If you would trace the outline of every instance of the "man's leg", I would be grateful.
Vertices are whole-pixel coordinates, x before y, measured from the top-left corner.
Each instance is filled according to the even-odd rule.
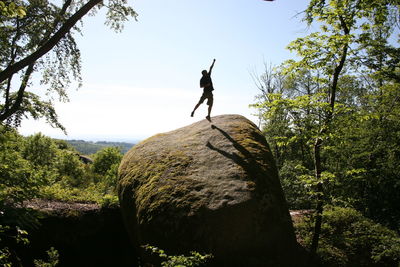
[[[207,120],[211,121],[211,117],[210,117],[213,104],[213,96],[211,92],[210,94],[207,102],[208,106],[208,115],[206,117]]]
[[[193,117],[196,110],[201,104],[200,102],[198,103],[197,103],[193,110],[191,114],[191,117]]]
[[[206,117],[210,118],[210,116],[212,108],[212,103],[211,103],[208,108],[208,116]]]
[[[205,99],[204,94],[203,94],[200,99],[199,101],[194,108],[191,114],[191,117],[193,117],[196,110],[204,101]]]

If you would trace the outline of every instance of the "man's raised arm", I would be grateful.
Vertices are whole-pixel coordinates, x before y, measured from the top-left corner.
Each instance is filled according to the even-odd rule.
[[[215,62],[217,60],[213,59],[213,62],[211,66],[210,67],[208,74],[211,75],[212,70]]]

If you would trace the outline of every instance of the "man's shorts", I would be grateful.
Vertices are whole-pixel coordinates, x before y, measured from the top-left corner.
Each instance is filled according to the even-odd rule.
[[[203,92],[203,94],[200,99],[199,102],[199,104],[202,104],[203,103],[206,98],[207,100],[207,105],[212,105],[213,103],[213,96],[212,92]]]

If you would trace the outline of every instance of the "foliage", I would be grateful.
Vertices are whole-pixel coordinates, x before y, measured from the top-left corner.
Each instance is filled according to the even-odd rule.
[[[400,121],[397,115],[400,109],[399,100],[399,84],[388,81],[380,87],[376,88],[372,79],[365,84],[365,76],[343,76],[339,83],[340,89],[334,114],[334,119],[331,123],[329,130],[324,136],[319,133],[323,128],[319,123],[318,116],[323,116],[326,112],[319,103],[311,100],[315,99],[315,94],[307,96],[313,92],[306,87],[302,87],[304,77],[292,76],[284,78],[285,86],[282,90],[284,94],[267,94],[268,100],[255,105],[262,112],[263,130],[270,144],[277,161],[283,186],[291,208],[310,208],[310,202],[315,196],[313,189],[316,181],[313,177],[313,158],[312,154],[313,140],[317,135],[323,138],[325,145],[322,151],[324,171],[321,176],[325,189],[325,200],[338,204],[351,204],[368,216],[394,229],[398,229],[400,219],[399,206],[400,200],[397,191],[399,184],[398,178],[399,146]],[[305,97],[294,96],[300,92],[308,93]],[[288,86],[295,80],[296,87]],[[281,75],[277,69],[277,77]],[[308,82],[309,88],[312,83]]]
[[[0,216],[1,220],[0,229],[0,263],[5,266],[12,266],[12,258],[15,257],[15,253],[9,245],[19,243],[27,243],[26,237],[27,233],[22,229],[34,221],[24,210],[16,211],[9,208],[10,203],[20,204],[25,200],[38,196],[40,186],[44,184],[46,180],[43,172],[34,170],[31,162],[23,158],[22,153],[24,141],[14,130],[5,128],[0,126]]]
[[[318,250],[318,254],[323,262],[323,266],[397,266],[400,261],[400,239],[397,233],[364,217],[361,213],[351,208],[347,208],[332,206],[324,211],[320,246]],[[312,233],[313,217],[307,217],[295,224],[296,231],[305,246],[309,247],[311,243]]]
[[[191,267],[202,266],[206,263],[212,258],[212,254],[207,254],[203,255],[197,252],[191,252],[191,256],[186,256],[182,255],[174,256],[167,255],[165,251],[156,247],[148,245],[146,245],[142,247],[148,251],[159,256],[161,258],[162,262],[161,261],[161,266],[166,267]]]
[[[94,158],[93,165],[93,171],[98,174],[105,175],[109,170],[113,168],[113,165],[118,164],[119,164],[123,156],[119,148],[113,147],[107,147],[95,153],[93,157]],[[113,173],[110,174],[113,175]]]
[[[15,131],[11,130],[7,135],[2,135],[4,142],[0,157],[1,162],[0,171],[4,178],[0,186],[0,195],[6,196],[10,197],[13,201],[19,200],[21,202],[27,199],[38,197],[68,201],[86,201],[110,204],[116,203],[115,191],[117,171],[122,155],[117,147],[107,147],[97,152],[92,166],[84,163],[80,159],[78,153],[65,142],[58,140],[54,140],[39,133],[25,138],[18,135]]]
[[[106,24],[112,29],[118,32],[122,30],[124,22],[130,17],[136,18],[137,14],[128,4],[126,0],[110,0],[106,1],[96,0],[81,1],[77,0],[50,1],[34,0],[0,1],[0,4],[0,90],[0,123],[18,127],[24,117],[30,116],[35,119],[45,118],[48,123],[65,131],[65,129],[59,121],[53,104],[55,99],[63,102],[68,101],[67,89],[72,85],[80,86],[82,82],[81,75],[81,62],[80,51],[75,40],[75,34],[80,34],[82,25],[78,22],[92,10],[91,14],[95,14],[100,8],[106,8]],[[27,90],[33,85],[33,81],[39,81],[44,93],[34,93]],[[31,79],[36,72],[38,79]]]
[[[22,209],[15,209],[15,205],[20,205],[33,198],[41,198],[65,201],[94,202],[104,206],[116,205],[118,201],[115,191],[115,179],[118,165],[121,159],[121,154],[117,148],[106,148],[98,153],[99,157],[98,166],[105,174],[94,173],[92,166],[85,164],[80,160],[79,155],[70,145],[64,141],[52,139],[40,133],[26,137],[21,136],[14,129],[1,127],[0,132],[0,186],[0,216],[1,220],[0,229],[0,263],[5,266],[11,266],[16,256],[12,248],[13,244],[27,242],[27,232],[23,230],[33,226],[36,222],[36,218],[30,213]],[[35,261],[36,266],[54,266],[58,260],[56,250],[49,250],[49,262]]]
[[[286,199],[289,204],[291,209],[309,209],[313,207],[313,202],[310,197],[312,193],[312,189],[308,183],[307,184],[304,177],[312,177],[313,173],[302,165],[302,162],[293,160],[294,161],[285,160],[282,165],[280,169],[280,175],[282,187],[285,193]]]
[[[47,137],[40,133],[27,137],[25,146],[23,148],[22,154],[25,159],[31,162],[34,166],[39,167],[46,167],[46,166],[50,167],[53,163],[56,156],[56,152],[57,148],[52,139]]]
[[[121,160],[122,156],[118,148],[113,148],[107,147],[95,153],[95,159],[92,165],[85,164],[81,162],[76,154],[68,150],[62,150],[58,151],[54,166],[56,173],[56,178],[53,182],[41,187],[41,193],[43,198],[67,201],[95,202],[104,206],[115,205],[118,201],[115,192],[117,172],[118,167]]]
[[[11,1],[13,2],[5,1],[0,1],[0,15],[6,17],[13,18],[11,17],[16,17],[23,18],[25,15],[26,17],[26,11],[24,7],[20,5],[19,6],[20,1]]]
[[[7,245],[11,243],[27,245],[29,242],[26,231],[21,229],[17,226],[18,227],[5,226],[0,224],[0,262],[1,266],[9,267],[13,266],[13,262],[12,258],[15,257],[15,252]]]
[[[395,42],[399,37],[394,35],[399,7],[397,1],[366,1],[312,0],[305,12],[305,20],[309,23],[317,22],[320,30],[293,41],[288,48],[299,56],[299,60],[290,60],[275,68],[268,68],[256,81],[261,93],[258,97],[258,101],[254,106],[260,115],[263,131],[270,144],[280,170],[281,181],[291,208],[310,208],[314,202],[356,207],[364,215],[394,229],[399,229],[400,213],[398,188],[400,133],[399,124],[400,90],[398,46]]]
[[[58,174],[56,180],[63,181],[70,186],[75,187],[83,184],[89,182],[85,180],[85,168],[84,164],[75,153],[67,150],[59,150],[57,156],[55,159],[54,166]]]
[[[52,247],[47,251],[48,259],[48,261],[47,262],[43,260],[34,260],[34,266],[37,267],[56,267],[59,262],[59,254],[57,250]]]
[[[42,197],[46,199],[62,201],[69,202],[76,202],[97,203],[102,206],[113,206],[118,203],[118,199],[114,192],[100,183],[95,184],[93,183],[88,186],[79,188],[79,187],[64,186],[62,183],[56,183],[49,186],[45,186],[41,188],[41,193]]]
[[[34,170],[34,163],[23,156],[24,146],[24,139],[13,130],[0,127],[0,174],[1,178],[0,189],[0,209],[4,206],[6,201],[12,201],[20,203],[25,200],[37,196],[39,191],[39,187],[47,181],[43,170]]]

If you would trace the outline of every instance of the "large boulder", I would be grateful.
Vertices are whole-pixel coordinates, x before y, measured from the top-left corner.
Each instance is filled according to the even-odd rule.
[[[119,168],[119,197],[123,215],[131,238],[137,246],[148,244],[160,247],[170,253],[186,253],[193,250],[213,254],[217,266],[293,266],[291,261],[296,245],[294,230],[273,158],[265,138],[256,126],[249,120],[239,115],[223,115],[212,118],[212,123],[204,120],[170,132],[156,135],[136,145],[125,155]]]

